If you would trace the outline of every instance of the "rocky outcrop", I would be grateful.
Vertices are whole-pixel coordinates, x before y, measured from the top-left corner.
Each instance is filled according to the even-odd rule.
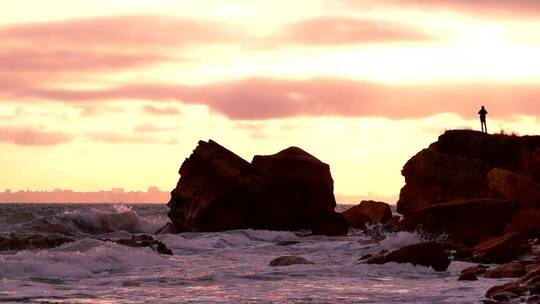
[[[408,230],[415,230],[420,228],[426,231],[438,234],[447,234],[452,238],[462,241],[470,245],[474,245],[481,240],[497,236],[504,232],[506,226],[518,209],[518,202],[496,199],[479,199],[473,200],[456,201],[441,203],[416,210],[407,214],[402,221],[402,225]]]
[[[333,194],[333,183],[329,166],[301,149],[292,147],[270,156],[256,156],[251,164],[215,142],[205,142],[201,141],[190,157],[184,161],[179,171],[181,177],[176,187],[171,193],[171,199],[168,204],[170,211],[168,215],[174,225],[169,231],[181,232],[186,231],[204,232],[251,228],[255,229],[284,230],[313,229],[316,233],[332,235],[347,233],[348,226],[345,220],[334,212],[336,204]]]
[[[362,229],[366,227],[366,223],[380,223],[384,224],[392,219],[392,213],[391,209],[389,205],[383,202],[371,201],[363,201],[358,205],[354,206],[348,209],[342,213],[345,217],[349,223],[351,227]]]
[[[283,256],[275,259],[270,262],[269,265],[274,267],[279,266],[289,266],[299,264],[314,264],[314,263],[304,258],[296,256]]]
[[[540,172],[540,136],[527,136],[489,135],[469,130],[450,130],[440,136],[437,141],[417,154],[406,163],[402,171],[406,184],[401,190],[397,211],[405,215],[417,209],[453,200],[468,200],[480,198],[503,198],[520,201],[525,198],[530,199],[529,186],[539,182],[534,173]]]
[[[445,271],[451,263],[448,256],[442,245],[434,242],[426,242],[428,243],[423,243],[406,246],[390,253],[376,256],[368,258],[366,262],[369,264],[382,264],[390,262],[405,263],[410,263],[414,265],[418,265],[430,267],[437,271]]]
[[[401,191],[397,207],[398,211],[404,215],[401,225],[407,230],[421,229],[427,232],[437,234],[446,234],[452,239],[464,243],[468,246],[475,246],[482,242],[482,246],[475,249],[475,259],[484,262],[506,262],[525,252],[527,247],[522,245],[525,237],[538,237],[540,231],[536,220],[532,220],[537,214],[535,210],[540,206],[540,136],[512,136],[500,134],[491,135],[469,130],[452,130],[444,133],[426,149],[421,151],[407,162],[402,171],[406,183]],[[511,239],[506,239],[502,236],[507,232],[516,233]]]

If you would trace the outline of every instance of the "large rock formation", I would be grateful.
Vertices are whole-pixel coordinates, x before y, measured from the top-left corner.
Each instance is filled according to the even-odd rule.
[[[179,172],[181,177],[176,187],[171,193],[169,217],[174,225],[174,231],[218,231],[247,228],[277,230],[294,230],[317,227],[319,233],[333,235],[347,233],[348,227],[343,225],[345,221],[334,212],[336,204],[333,192],[333,183],[329,166],[301,149],[292,147],[271,156],[256,156],[251,164],[212,140],[208,142],[200,141],[198,146],[191,155],[182,165]],[[332,231],[324,232],[324,227],[328,227]]]
[[[402,171],[406,184],[401,191],[397,207],[399,212],[404,215],[403,226],[409,230],[421,228],[428,232],[448,234],[452,238],[473,245],[485,240],[503,235],[508,224],[514,222],[508,230],[521,230],[522,234],[529,235],[537,230],[534,224],[519,224],[519,219],[513,219],[519,210],[539,208],[540,202],[540,136],[529,136],[491,135],[469,130],[454,130],[445,132],[437,141],[417,154],[406,163]],[[532,217],[536,212],[520,213],[520,217]]]
[[[365,261],[369,264],[384,264],[389,262],[406,263],[410,263],[414,265],[420,265],[430,267],[437,271],[445,271],[450,264],[450,260],[442,245],[434,242],[429,242],[425,243],[422,243],[406,246],[392,252],[372,257]]]
[[[522,192],[513,189],[521,184],[516,179],[525,180],[529,185],[533,185],[531,180],[539,181],[534,174],[539,172],[540,136],[527,136],[489,135],[469,130],[452,130],[446,132],[434,143],[417,154],[406,163],[402,171],[406,184],[402,189],[398,203],[398,212],[406,214],[420,208],[452,200],[463,200],[492,197],[504,198],[521,201],[523,197]],[[491,171],[497,168],[506,170]]]

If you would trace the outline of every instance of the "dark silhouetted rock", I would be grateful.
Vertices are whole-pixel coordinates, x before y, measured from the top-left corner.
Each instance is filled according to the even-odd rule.
[[[58,247],[66,243],[76,241],[73,239],[65,236],[59,235],[42,235],[38,234],[24,235],[10,234],[6,235],[0,236],[0,251],[11,251],[41,249],[46,249]]]
[[[158,240],[155,240],[152,236],[148,235],[133,235],[128,239],[119,239],[113,240],[109,239],[105,239],[102,241],[108,241],[116,243],[122,245],[132,247],[148,247],[157,252],[158,253],[168,255],[173,255],[173,252],[162,242]]]
[[[474,260],[478,262],[487,263],[507,263],[530,251],[530,246],[527,240],[515,233],[507,233],[501,236],[486,240],[477,245],[474,250]]]
[[[515,214],[511,221],[506,228],[506,232],[511,233],[515,233],[527,237],[535,238],[540,236],[540,210],[536,209],[525,209]]]
[[[510,221],[512,217],[517,211],[519,206],[516,202],[496,199],[477,199],[479,200],[457,201],[442,203],[419,209],[406,215],[402,221],[403,226],[408,230],[413,230],[420,228],[428,232],[439,234],[447,233],[450,237],[458,240],[464,242],[469,245],[474,245],[482,239],[494,237],[500,235]]]
[[[419,265],[431,267],[437,271],[445,271],[451,263],[442,245],[434,242],[426,242],[428,243],[423,243],[406,246],[395,251],[393,251],[385,255],[379,255],[368,259],[367,264],[382,264],[390,262],[405,263],[410,263],[414,265]]]
[[[484,265],[476,265],[478,266],[473,266],[466,268],[461,271],[462,274],[469,273],[473,273],[476,275],[481,275],[485,273],[489,267]]]
[[[466,272],[462,274],[461,274],[459,278],[458,277],[458,281],[474,281],[478,280],[478,278],[476,274],[472,272]]]
[[[290,148],[272,156],[255,156],[253,165],[213,141],[205,142],[201,141],[190,157],[182,165],[179,172],[181,176],[176,188],[171,192],[171,199],[168,205],[170,209],[169,216],[177,232],[186,231],[202,232],[249,228],[275,230],[292,230],[317,228],[316,233],[335,235],[339,229],[342,235],[347,232],[334,211],[336,203],[333,195],[333,182],[328,165],[298,148]]]
[[[406,184],[402,189],[398,203],[398,212],[405,215],[417,209],[449,201],[460,200],[468,201],[473,199],[488,198],[504,198],[521,202],[535,200],[537,196],[531,195],[533,188],[528,186],[535,184],[532,172],[540,172],[540,136],[527,136],[487,135],[480,132],[467,130],[452,130],[446,132],[439,137],[437,142],[431,144],[428,148],[421,151],[407,162],[402,171]]]
[[[316,235],[338,236],[347,234],[349,229],[349,224],[343,215],[339,213],[331,212],[320,213],[315,219],[311,227],[312,233]]]
[[[389,205],[383,202],[369,201],[362,201],[360,204],[352,207],[343,212],[343,214],[349,223],[351,227],[362,229],[364,229],[366,223],[386,223],[392,219],[392,213],[391,209]]]
[[[444,202],[455,200],[466,200],[489,197],[489,187],[486,175],[490,168],[476,159],[466,159],[444,154],[436,150],[430,148],[421,151],[407,162],[402,170],[402,174],[405,178],[406,184],[401,190],[399,199],[397,203],[397,211],[401,214],[406,215],[415,210]]]
[[[276,258],[269,263],[269,266],[288,266],[298,264],[314,264],[314,263],[304,258],[296,256],[284,256]]]

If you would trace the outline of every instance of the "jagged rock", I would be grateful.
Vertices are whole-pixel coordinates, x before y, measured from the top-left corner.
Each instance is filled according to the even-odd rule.
[[[158,253],[168,255],[173,255],[173,252],[168,248],[166,246],[162,241],[156,240],[150,235],[133,235],[128,239],[119,239],[113,240],[109,239],[105,239],[102,241],[108,241],[116,243],[121,245],[133,247],[149,247]]]
[[[408,230],[413,231],[419,228],[431,233],[442,234],[447,233],[449,237],[463,242],[469,245],[475,245],[482,239],[494,237],[501,234],[512,217],[517,211],[519,206],[517,202],[497,199],[476,199],[478,200],[456,201],[442,203],[419,209],[409,213],[403,218],[402,225]]]
[[[331,227],[328,233],[323,229],[316,232],[324,234],[336,234],[336,226],[343,225],[335,215],[334,209],[336,204],[333,194],[333,182],[328,165],[322,162],[299,148],[290,148],[270,156],[255,156],[253,165],[213,141],[205,142],[201,141],[190,157],[182,165],[179,172],[181,177],[176,187],[171,194],[169,217],[174,224],[176,231],[197,231],[202,232],[249,228],[275,230],[287,230],[310,229],[314,227]],[[345,230],[342,226],[340,232],[345,235]],[[337,218],[338,222],[330,223]],[[324,223],[318,223],[322,218]]]
[[[510,263],[504,264],[493,269],[488,270],[484,275],[484,277],[489,278],[517,278],[525,275],[526,273],[525,267],[521,263],[517,262],[512,262]]]
[[[398,203],[398,212],[406,215],[414,210],[448,201],[496,197],[504,197],[514,200],[532,200],[526,195],[532,190],[529,186],[534,179],[532,172],[540,172],[540,136],[526,136],[488,135],[480,132],[467,130],[452,130],[446,132],[439,137],[437,142],[432,143],[428,148],[421,151],[407,162],[402,171],[406,184],[402,189]],[[491,170],[491,181],[487,176]],[[528,181],[523,184],[515,180]]]
[[[507,263],[517,258],[531,249],[526,239],[515,233],[507,233],[501,236],[486,240],[477,245],[474,250],[474,260],[478,262],[487,263]]]
[[[475,159],[468,159],[460,158],[445,154],[430,148],[421,151],[407,162],[403,168],[402,174],[405,178],[406,185],[401,189],[399,199],[397,203],[397,211],[401,214],[406,215],[415,210],[437,204],[443,202],[455,200],[467,200],[486,197],[490,196],[488,182],[486,175],[490,168]]]
[[[348,209],[342,213],[345,217],[349,223],[351,227],[362,229],[365,229],[365,223],[380,223],[384,224],[392,219],[392,213],[391,209],[389,205],[383,202],[371,201],[363,201],[358,205],[354,206]]]
[[[46,249],[58,247],[65,243],[76,241],[73,239],[65,236],[59,235],[42,235],[38,234],[24,235],[18,235],[12,233],[12,234],[0,236],[0,251],[6,251],[42,249]]]
[[[448,268],[450,261],[442,245],[434,242],[426,242],[428,243],[423,243],[406,246],[390,253],[369,258],[367,261],[368,264],[382,264],[390,262],[405,263],[410,263],[414,265],[420,265],[428,267],[431,267],[437,271],[444,271]]]
[[[497,197],[522,202],[522,205],[533,205],[540,199],[538,188],[539,184],[533,181],[530,177],[507,170],[498,168],[493,168],[488,172],[487,176],[489,184],[490,194],[491,197]]]
[[[314,263],[304,258],[296,256],[284,256],[276,258],[269,263],[269,266],[288,266],[298,264],[314,264]]]

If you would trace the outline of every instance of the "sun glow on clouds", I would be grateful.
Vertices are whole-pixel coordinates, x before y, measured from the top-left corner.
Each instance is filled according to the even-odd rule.
[[[0,187],[19,189],[70,188],[90,191],[119,186],[129,189],[145,189],[149,184],[171,189],[177,178],[177,167],[201,139],[213,138],[249,160],[255,154],[274,153],[291,145],[300,146],[331,165],[337,194],[360,195],[370,192],[387,195],[396,194],[403,182],[399,172],[405,161],[436,138],[445,128],[477,128],[476,107],[485,104],[490,112],[488,126],[492,132],[504,129],[527,135],[540,132],[540,125],[534,116],[539,114],[540,43],[535,30],[539,25],[540,6],[526,0],[518,1],[527,11],[509,2],[484,2],[474,5],[462,0],[416,1],[385,0],[380,2],[338,0],[322,1],[176,1],[166,0],[60,1],[0,0],[2,15],[0,26],[0,164],[4,169]]]

